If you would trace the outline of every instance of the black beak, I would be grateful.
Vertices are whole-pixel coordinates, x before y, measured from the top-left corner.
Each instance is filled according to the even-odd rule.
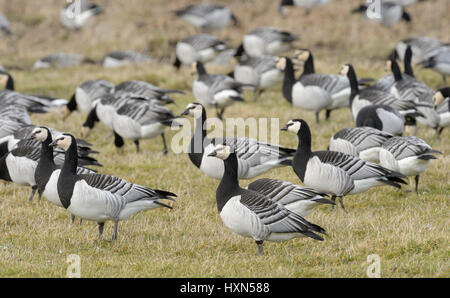
[[[215,151],[211,152],[213,153],[208,154],[208,157],[216,157],[217,156],[217,152]]]
[[[48,145],[51,147],[55,147],[57,145],[57,141],[56,140],[52,142]]]
[[[181,113],[180,116],[184,116],[189,115],[189,109],[187,109]]]
[[[281,131],[287,131],[288,129],[288,125],[284,126],[282,129],[281,127]]]

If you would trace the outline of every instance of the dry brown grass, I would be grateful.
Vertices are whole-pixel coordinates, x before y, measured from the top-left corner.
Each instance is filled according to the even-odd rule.
[[[98,227],[93,223],[69,226],[69,213],[44,201],[27,203],[28,188],[0,184],[0,276],[65,277],[67,267],[66,258],[70,253],[81,255],[81,276],[90,277],[361,277],[366,276],[368,254],[378,254],[381,258],[381,277],[449,277],[449,205],[450,136],[448,131],[443,132],[441,143],[435,142],[433,130],[421,128],[417,135],[445,154],[422,175],[419,195],[403,193],[387,187],[346,198],[348,214],[339,209],[333,212],[322,206],[307,218],[326,229],[329,235],[323,242],[301,239],[283,243],[266,243],[264,257],[255,257],[256,247],[253,241],[234,235],[224,227],[216,210],[215,192],[218,182],[205,176],[189,162],[187,155],[161,155],[162,144],[159,139],[142,142],[142,153],[136,155],[133,144],[127,143],[125,156],[118,156],[103,125],[98,125],[89,139],[101,153],[98,160],[105,165],[101,170],[137,183],[175,192],[180,196],[173,211],[162,210],[140,213],[131,219],[120,224],[118,242],[95,241]],[[0,0],[0,7],[11,19],[15,35],[0,41],[0,64],[28,66],[43,55],[61,51],[84,54],[97,59],[110,50],[125,49],[148,51],[155,56],[168,59],[171,55],[170,42],[195,32],[192,28],[170,17],[167,11],[195,1],[132,0],[128,1],[96,1],[106,7],[106,12],[89,27],[79,32],[68,33],[58,25],[58,9],[62,1]],[[379,78],[383,73],[383,60],[398,40],[413,35],[423,35],[448,40],[450,21],[447,16],[449,5],[448,0],[428,1],[409,8],[414,20],[411,25],[398,24],[392,30],[366,22],[347,12],[361,1],[336,1],[305,16],[302,10],[291,9],[287,19],[277,16],[277,1],[236,1],[226,1],[242,22],[242,28],[231,28],[215,34],[230,39],[230,45],[237,46],[244,32],[260,25],[273,25],[302,35],[298,46],[312,48],[318,72],[337,73],[342,63],[352,62],[361,76]],[[176,73],[170,65],[152,63],[145,65],[106,69],[95,66],[82,66],[59,70],[13,71],[18,91],[43,93],[68,99],[78,84],[87,79],[106,78],[116,83],[131,79],[147,80],[160,86],[185,90],[186,96],[176,96],[177,105],[170,108],[177,113],[181,113],[186,104],[194,100],[190,91],[193,79],[186,68]],[[292,118],[305,118],[313,127],[313,149],[326,148],[330,136],[341,128],[353,125],[349,110],[334,112],[331,121],[315,125],[313,114],[291,108],[281,95],[278,87],[264,93],[257,103],[237,104],[227,110],[226,117],[280,117],[280,125]],[[57,112],[47,115],[32,115],[33,122],[77,134],[85,116],[77,112],[64,122]],[[299,182],[291,168],[273,170],[265,176]],[[435,88],[440,84],[440,77],[432,72],[417,70],[418,77]],[[280,143],[293,148],[296,144],[296,136],[280,134]],[[104,237],[110,237],[113,225],[107,224]],[[225,72],[229,70],[209,66],[210,71]],[[175,133],[169,132],[169,141]]]

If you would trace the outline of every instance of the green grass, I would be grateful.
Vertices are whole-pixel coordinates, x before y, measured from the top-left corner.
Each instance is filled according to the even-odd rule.
[[[190,162],[186,154],[162,154],[161,139],[141,141],[141,154],[135,153],[134,143],[127,142],[124,155],[117,155],[107,128],[100,123],[88,139],[101,154],[97,157],[103,165],[101,172],[121,177],[136,183],[177,193],[178,198],[173,210],[161,209],[140,213],[119,225],[119,239],[115,242],[97,241],[97,224],[85,221],[82,226],[70,224],[70,216],[65,210],[52,205],[45,200],[28,202],[29,189],[12,184],[0,185],[0,277],[65,277],[67,268],[66,257],[77,253],[81,259],[81,276],[86,277],[365,277],[368,266],[367,256],[373,254],[381,256],[381,277],[449,277],[449,205],[450,134],[445,129],[440,142],[435,142],[433,130],[421,126],[417,135],[445,154],[434,161],[422,176],[418,195],[405,192],[412,184],[401,191],[388,187],[376,188],[362,194],[346,197],[347,215],[339,208],[332,212],[326,207],[319,207],[307,219],[325,228],[328,234],[323,242],[304,238],[282,243],[265,242],[265,256],[256,256],[256,246],[252,240],[235,235],[224,227],[217,211],[214,194],[219,181],[207,177]],[[422,34],[443,39],[448,38],[449,19],[442,17],[449,5],[446,0],[423,2],[409,9],[417,21],[409,26],[400,23],[391,30],[367,23],[347,13],[359,1],[339,1],[305,16],[301,10],[291,10],[289,18],[283,19],[277,16],[275,2],[257,6],[261,1],[230,1],[230,6],[243,21],[240,29],[231,28],[217,34],[229,38],[232,45],[237,45],[242,32],[259,25],[270,24],[299,33],[302,38],[298,46],[311,48],[315,56],[317,72],[337,73],[342,63],[353,62],[360,76],[377,78],[383,75],[384,59],[397,41],[408,36]],[[59,51],[84,53],[98,59],[109,50],[118,48],[142,50],[152,49],[152,54],[167,60],[170,56],[168,42],[195,32],[182,22],[169,20],[163,13],[188,1],[155,1],[153,8],[140,0],[128,1],[129,5],[107,1],[110,5],[107,13],[94,22],[95,34],[88,30],[69,34],[57,26],[57,12],[50,11],[50,5],[59,1],[10,1],[0,0],[0,7],[6,7],[18,34],[0,45],[0,64],[28,66],[43,55]],[[185,95],[174,95],[177,104],[169,107],[176,113],[181,113],[189,102],[194,101],[190,88],[193,80],[189,68],[176,72],[167,63],[151,63],[140,66],[127,66],[111,70],[93,66],[81,66],[59,70],[11,71],[20,92],[43,93],[68,99],[79,84],[88,79],[104,78],[116,83],[132,79],[142,79],[163,87],[187,91]],[[293,108],[284,100],[278,86],[262,95],[257,103],[252,102],[252,93],[245,93],[248,102],[235,104],[226,111],[225,117],[279,117],[281,127],[291,118],[303,118],[310,123],[313,135],[313,150],[326,148],[331,135],[344,127],[352,126],[351,113],[347,109],[334,112],[330,121],[316,124],[312,113]],[[64,121],[58,111],[45,115],[32,115],[32,123],[49,126],[78,135],[85,116],[78,111]],[[279,168],[263,176],[300,183],[292,168]],[[432,72],[416,69],[417,77],[436,89],[441,83],[440,76]],[[297,141],[294,135],[281,133],[279,143],[294,148]],[[112,223],[107,223],[104,236],[108,240],[112,234]],[[230,69],[208,66],[209,71],[225,73]],[[169,144],[176,131],[167,131]],[[247,5],[256,7],[254,12],[244,9]],[[208,110],[208,116],[214,116],[214,110]],[[242,180],[241,187],[251,182]]]

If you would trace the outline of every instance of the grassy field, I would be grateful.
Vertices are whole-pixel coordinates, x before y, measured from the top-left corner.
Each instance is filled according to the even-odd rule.
[[[326,207],[317,208],[307,219],[327,229],[328,235],[322,243],[311,239],[298,239],[282,243],[265,242],[265,256],[256,256],[256,246],[253,241],[236,235],[225,228],[217,212],[215,194],[218,181],[207,177],[190,162],[186,154],[162,154],[161,139],[142,141],[140,155],[135,152],[134,144],[127,142],[124,155],[117,155],[107,128],[100,123],[87,140],[101,153],[97,158],[104,166],[101,172],[115,175],[136,183],[174,192],[179,196],[173,210],[158,210],[140,213],[119,225],[119,238],[117,242],[97,241],[97,224],[92,222],[70,225],[69,214],[63,209],[55,207],[45,200],[28,202],[29,189],[11,184],[0,184],[0,277],[65,277],[67,268],[67,255],[76,254],[81,258],[81,277],[365,277],[368,266],[367,255],[380,255],[382,277],[449,277],[449,211],[450,131],[444,131],[440,142],[435,142],[433,130],[420,126],[417,135],[445,154],[431,164],[421,178],[418,195],[385,187],[345,198],[348,215],[339,208],[332,212]],[[97,0],[107,11],[81,32],[66,32],[58,24],[59,8],[64,1],[0,0],[0,6],[12,23],[14,35],[0,40],[0,64],[28,67],[38,58],[53,52],[82,53],[97,60],[110,50],[131,49],[149,53],[160,58],[162,62],[107,70],[93,64],[58,70],[12,71],[18,91],[69,98],[83,80],[103,78],[115,83],[133,79],[145,80],[162,87],[184,90],[186,95],[175,95],[176,104],[169,107],[178,114],[194,99],[190,90],[193,79],[188,68],[177,72],[166,62],[171,59],[173,41],[196,32],[193,28],[171,17],[168,11],[195,1],[130,0],[126,1]],[[315,56],[316,70],[321,73],[338,73],[341,64],[351,62],[360,76],[379,78],[384,74],[384,60],[398,40],[411,36],[424,35],[448,41],[450,20],[447,16],[450,6],[447,0],[427,1],[407,8],[414,19],[411,24],[397,24],[391,29],[364,21],[357,15],[350,15],[349,10],[363,1],[334,1],[326,7],[314,10],[307,16],[301,9],[291,9],[287,18],[277,15],[277,1],[225,0],[241,21],[241,28],[231,28],[214,34],[229,39],[230,45],[237,46],[244,33],[259,25],[271,25],[290,30],[301,36],[298,47],[311,49]],[[283,99],[279,86],[263,94],[257,103],[251,101],[252,93],[245,93],[248,102],[233,105],[225,112],[225,117],[279,118],[282,126],[291,118],[303,118],[310,123],[313,135],[313,150],[326,148],[331,135],[340,129],[353,125],[350,110],[341,110],[333,113],[330,121],[316,124],[312,113],[293,108]],[[52,127],[79,135],[85,115],[76,112],[63,122],[60,112],[44,115],[32,115],[33,123]],[[278,168],[264,176],[300,183],[292,168]],[[418,78],[435,88],[441,85],[440,76],[430,71],[415,69]],[[294,148],[298,141],[292,134],[280,133],[280,144]],[[225,73],[231,70],[208,65],[208,71]],[[107,223],[104,238],[111,238],[113,224]],[[168,141],[177,132],[168,131]],[[208,115],[213,116],[214,110],[208,110]],[[251,181],[241,181],[242,187]]]

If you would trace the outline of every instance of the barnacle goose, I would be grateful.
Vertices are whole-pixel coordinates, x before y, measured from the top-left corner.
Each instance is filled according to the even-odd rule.
[[[407,46],[411,47],[413,53],[412,58],[412,63],[417,64],[427,60],[438,52],[444,44],[442,41],[435,39],[427,37],[421,36],[412,37],[402,40],[398,42],[395,48],[390,55],[390,57],[397,58],[403,61]]]
[[[318,206],[324,204],[335,205],[335,203],[327,198],[327,194],[320,193],[311,188],[303,187],[286,181],[275,179],[264,178],[254,181],[245,187],[247,189],[252,190],[270,198],[273,201],[282,205],[287,209],[303,217],[308,216],[313,209]]]
[[[358,113],[355,122],[356,127],[370,127],[395,135],[402,135],[404,130],[405,125],[414,125],[415,123],[413,120],[409,121],[398,111],[389,106],[385,105],[367,105],[362,108]],[[416,113],[412,113],[407,116],[410,117],[414,117],[420,115]]]
[[[76,171],[78,164],[78,159],[76,151],[77,145],[75,138],[69,134],[62,134],[55,139],[50,145],[59,147],[65,151],[65,160],[57,182],[57,192],[62,205],[73,215],[88,220],[97,222],[99,227],[99,238],[102,238],[104,223],[109,220],[114,221],[114,231],[112,241],[117,239],[119,221],[127,219],[136,213],[140,211],[162,207],[172,208],[159,199],[173,200],[175,194],[168,192],[159,190],[155,190],[142,186],[130,183],[120,178],[107,175],[95,174],[87,174],[79,175]]]
[[[26,108],[28,112],[35,113],[46,113],[59,108],[67,104],[67,100],[61,99],[54,99],[49,97],[41,96],[37,96],[25,94],[22,94],[18,92],[9,90],[0,90],[0,105],[20,105]]]
[[[252,57],[246,54],[242,44],[237,50],[234,56],[238,61],[234,69],[233,78],[240,83],[253,86],[254,96],[253,100],[256,101],[259,96],[264,90],[277,84],[283,80],[283,72],[276,67],[277,57],[268,55]]]
[[[209,62],[213,60],[221,53],[228,49],[225,41],[219,39],[209,34],[197,34],[188,37],[177,42],[175,50],[175,54],[176,58],[173,64],[178,70],[182,64],[187,65],[192,65],[193,62],[199,61],[203,63]]]
[[[131,98],[119,108],[117,109],[113,119],[113,131],[123,139],[129,139],[134,141],[138,153],[139,151],[139,139],[150,139],[161,135],[163,142],[164,148],[162,153],[167,154],[168,150],[164,132],[167,127],[177,127],[182,126],[174,120],[178,118],[168,109],[158,104],[153,101],[149,101],[145,98],[135,97]],[[123,146],[117,146],[116,142],[116,146],[120,151]]]
[[[81,64],[82,63],[95,64],[96,62],[89,58],[87,58],[83,55],[78,54],[60,53],[55,53],[44,57],[36,61],[34,65],[34,69],[60,68],[69,67]]]
[[[279,8],[279,12],[284,16],[286,16],[286,6],[293,6],[305,8],[307,14],[310,12],[313,7],[318,6],[322,6],[327,4],[332,1],[330,0],[281,0]]]
[[[401,4],[399,4],[389,1],[385,1],[381,0],[370,3],[370,2],[363,4],[356,8],[352,10],[352,13],[359,13],[363,14],[367,20],[377,22],[390,27],[402,20],[406,22],[411,22],[412,19],[410,15]]]
[[[384,142],[393,136],[392,134],[370,127],[353,127],[351,128],[346,128],[342,129],[331,137],[328,150],[332,151],[336,151],[351,155],[356,156],[363,160],[375,163],[379,163],[379,151]]]
[[[208,74],[202,62],[198,61],[192,64],[192,68],[197,72],[197,77],[192,86],[192,91],[196,99],[205,107],[215,107],[219,119],[222,119],[225,108],[237,101],[241,102],[245,100],[241,97],[243,87],[247,85],[238,82],[228,76],[220,74]]]
[[[238,157],[238,173],[239,179],[251,179],[268,171],[273,168],[291,164],[291,158],[295,152],[294,150],[271,144],[260,142],[256,140],[243,137],[207,138],[206,133],[206,125],[207,117],[205,108],[200,103],[192,103],[187,105],[186,110],[180,115],[192,115],[195,121],[195,130],[190,143],[189,156],[191,162],[208,176],[213,178],[222,179],[224,171],[223,163],[216,159],[208,157],[208,154],[213,151],[215,145],[224,142],[235,150]]]
[[[6,16],[2,13],[0,13],[0,31],[4,33],[5,34],[9,35],[11,34],[10,27],[10,23]]]
[[[129,64],[137,64],[144,63],[154,60],[151,56],[143,54],[138,52],[127,50],[120,50],[118,51],[114,51],[109,53],[102,58],[101,63],[104,67],[111,68]]]
[[[239,186],[238,173],[238,159],[236,154],[230,147],[219,144],[214,149],[209,155],[210,157],[217,158],[223,161],[224,167],[224,173],[216,192],[216,201],[219,214],[225,226],[235,233],[244,237],[253,238],[258,247],[258,254],[263,254],[263,241],[285,241],[299,237],[309,237],[318,240],[323,240],[323,238],[315,233],[326,234],[325,230],[319,226],[311,223],[297,214],[289,210],[281,204],[272,200],[268,196],[252,190],[243,189]]]
[[[411,100],[407,100],[399,99],[395,96],[389,93],[370,86],[360,90],[358,84],[356,73],[352,65],[350,64],[344,64],[339,74],[348,76],[351,88],[350,106],[354,119],[356,120],[358,114],[363,107],[370,105],[385,105],[397,110],[403,114],[408,114],[413,115],[416,111],[416,103]]]
[[[60,19],[61,23],[66,29],[73,30],[78,30],[82,27],[94,16],[99,14],[103,12],[102,8],[96,4],[83,0],[79,0],[75,1],[71,1],[62,8],[60,12]]]
[[[3,70],[0,70],[0,85],[2,88],[2,89],[15,91],[14,83],[14,80],[10,73],[7,72]]]
[[[63,111],[63,117],[67,118],[74,110],[79,109],[85,113],[89,114],[93,107],[93,102],[98,99],[107,94],[114,92],[114,84],[106,80],[88,80],[79,85],[67,105],[64,106]]]
[[[314,111],[316,116],[316,122],[319,122],[319,112],[323,110],[331,109],[333,101],[329,92],[323,87],[322,88],[323,82],[316,82],[322,79],[322,75],[312,74],[307,74],[300,76],[298,80],[295,77],[295,72],[293,63],[291,59],[286,57],[279,58],[276,67],[283,71],[284,71],[284,77],[282,89],[283,93],[285,99],[294,106],[306,110]],[[317,83],[321,85],[313,85]]]
[[[31,134],[33,139],[41,142],[40,157],[35,172],[35,179],[39,196],[40,199],[42,195],[51,203],[59,207],[63,207],[57,191],[57,183],[63,163],[55,164],[53,147],[49,146],[52,142],[52,132],[46,127],[35,127]],[[76,174],[91,174],[97,172],[90,169],[82,167],[77,167]],[[74,216],[72,216],[72,224],[74,221]]]
[[[434,70],[442,75],[443,82],[446,86],[447,82],[447,76],[450,75],[450,45],[446,45],[448,46],[443,46],[438,50],[436,54],[430,57],[426,60],[421,63],[421,65],[425,68],[429,68]]]
[[[198,28],[205,29],[222,29],[228,26],[231,20],[234,26],[238,26],[239,22],[235,15],[231,11],[228,7],[216,4],[212,4],[204,3],[205,4],[194,5],[190,5],[184,8],[173,11],[177,17],[179,17],[185,21]]]
[[[276,56],[282,54],[290,49],[293,42],[300,38],[287,31],[282,31],[276,28],[272,27],[258,27],[244,36],[242,44],[244,48],[246,53],[251,56],[255,56],[270,55]]]
[[[300,179],[306,186],[311,187],[320,192],[331,194],[333,202],[338,197],[342,208],[344,209],[342,197],[348,195],[359,193],[366,191],[370,188],[384,185],[388,185],[400,188],[399,183],[407,184],[401,179],[406,177],[399,173],[387,169],[374,163],[368,162],[354,156],[334,151],[311,151],[311,133],[308,125],[303,119],[295,119],[289,121],[282,130],[291,132],[297,134],[298,138],[298,147],[293,162],[293,167],[294,171]]]
[[[433,101],[436,107],[436,111],[439,115],[439,126],[436,130],[436,138],[439,140],[442,132],[444,128],[450,126],[450,87],[446,87],[438,90],[433,97]]]
[[[437,159],[433,154],[442,154],[442,153],[431,148],[431,146],[421,139],[415,136],[408,136],[406,137],[394,137],[386,141],[383,145],[379,153],[381,165],[386,168],[400,173],[406,176],[415,176],[415,192],[418,192],[419,175],[424,172],[429,165],[432,159]]]
[[[30,202],[34,196],[37,189],[37,184],[35,178],[35,173],[40,157],[40,147],[39,143],[33,140],[25,139],[16,144],[13,149],[8,149],[8,143],[3,144],[0,148],[1,151],[5,150],[5,144],[8,150],[0,159],[0,179],[13,182],[16,184],[27,186],[31,186],[32,190],[29,198]],[[95,159],[89,156],[90,150],[81,149],[78,153],[83,164],[88,165],[99,165]],[[64,160],[62,156],[61,152],[55,152],[55,162],[57,162],[61,165]]]

